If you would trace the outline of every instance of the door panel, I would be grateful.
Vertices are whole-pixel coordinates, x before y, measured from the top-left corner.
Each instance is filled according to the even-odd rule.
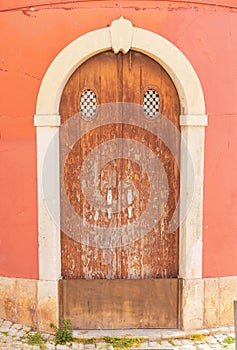
[[[98,233],[97,244],[91,244],[79,239],[74,239],[65,232],[61,231],[62,276],[64,280],[61,284],[61,300],[64,317],[68,315],[74,320],[73,328],[96,328],[98,324],[96,320],[95,301],[101,302],[102,294],[109,295],[111,285],[111,310],[106,313],[118,320],[116,327],[145,327],[164,327],[164,321],[171,312],[167,305],[175,311],[175,315],[166,327],[174,327],[177,317],[178,235],[178,229],[172,233],[168,233],[168,226],[177,206],[179,197],[179,175],[178,166],[171,152],[162,140],[145,128],[142,119],[139,126],[131,125],[128,121],[127,109],[122,110],[115,106],[113,110],[115,114],[115,122],[97,127],[91,130],[88,120],[88,130],[73,146],[65,162],[61,158],[61,184],[65,189],[68,200],[77,214],[87,222],[95,226]],[[176,89],[169,76],[159,64],[143,54],[131,51],[126,55],[107,52],[95,56],[84,63],[75,71],[65,86],[60,103],[60,113],[63,124],[80,111],[80,102],[82,93],[89,89],[95,93],[98,105],[117,102],[142,105],[145,91],[153,89],[159,93],[160,103],[160,112],[167,117],[178,129],[179,109],[179,101]],[[93,150],[101,144],[116,139],[133,140],[133,151],[137,156],[136,160],[128,159],[126,147],[121,143],[120,153],[125,155],[110,161],[104,166],[96,183],[101,196],[107,202],[109,190],[113,200],[117,201],[118,210],[109,217],[108,212],[95,211],[88,202],[78,179],[84,162]],[[146,209],[150,195],[162,182],[161,175],[167,178],[169,189],[167,202],[162,216],[155,227],[145,234],[139,234],[140,229],[138,225],[135,239],[128,240],[128,244],[123,244],[124,240],[118,228],[136,222]],[[143,146],[150,149],[160,161],[165,172],[157,174],[157,180],[150,183],[148,169],[141,168],[140,163],[146,156],[143,150]],[[129,316],[125,325],[123,311],[114,305],[117,293],[114,294],[111,280],[116,280],[116,287],[123,305],[127,303],[133,305],[134,320]],[[173,301],[163,299],[156,304],[158,312],[164,314],[158,319],[154,316],[152,322],[148,313],[153,315],[150,290],[154,287],[154,297],[165,294],[169,287]],[[107,248],[101,246],[100,241],[102,227],[114,228],[114,235],[120,244],[112,245]],[[147,316],[143,315],[144,323],[137,326],[137,306],[142,295],[144,302],[150,305]],[[132,217],[129,217],[128,208],[120,210],[124,194],[132,193]],[[87,298],[83,300],[88,285],[90,290],[92,309],[94,323],[87,320],[92,317],[85,308]],[[61,222],[70,222],[70,214],[65,203],[61,200]],[[64,132],[60,139],[61,147],[69,142],[74,130],[64,128]],[[80,323],[73,313],[84,308],[84,324]],[[95,164],[101,164],[104,154],[97,152],[94,159]],[[92,284],[80,284],[78,280],[106,280]],[[72,299],[75,304],[72,308],[72,302],[67,302],[67,295],[76,291]],[[166,132],[161,119],[157,118],[157,127]],[[128,296],[130,287],[130,295],[138,295],[138,299],[132,303]],[[158,216],[158,205],[154,204],[152,216]],[[179,138],[172,140],[179,154]],[[103,325],[110,327],[111,321],[105,317]],[[78,229],[78,236],[83,236],[83,228],[81,225]],[[129,115],[133,115],[133,106],[129,105]],[[101,110],[109,116],[110,108]],[[127,280],[134,280],[133,285]],[[161,186],[160,191],[161,197],[163,192]],[[100,292],[100,284],[104,290]],[[124,295],[121,294],[124,286]],[[164,290],[161,286],[164,282]]]
[[[60,289],[63,294],[62,298],[64,307],[64,317],[70,319],[73,325],[77,325],[78,329],[106,329],[141,328],[154,328],[154,325],[159,325],[159,328],[177,328],[177,305],[178,283],[178,279],[120,280],[64,280],[60,281]]]

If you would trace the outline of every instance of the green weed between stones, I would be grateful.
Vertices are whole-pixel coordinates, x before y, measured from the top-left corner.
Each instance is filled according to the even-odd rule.
[[[89,344],[96,344],[97,342],[96,338],[73,338],[73,342],[80,343],[84,345]]]
[[[55,330],[55,343],[58,344],[64,345],[69,342],[71,342],[73,341],[72,330],[70,329],[71,323],[72,322],[68,319],[63,319],[62,322],[62,326],[61,328],[57,328],[52,322],[49,326]]]
[[[9,334],[9,332],[5,331],[1,332],[1,334],[5,335],[3,336],[8,336]]]
[[[234,343],[235,342],[235,338],[231,336],[227,336],[227,337],[223,339],[223,342],[226,346]]]
[[[73,341],[77,343],[80,343],[84,345],[89,344],[96,344],[100,341],[102,340],[106,343],[111,345],[116,349],[121,349],[133,347],[137,347],[141,344],[142,340],[141,338],[137,338],[119,337],[110,337],[106,336],[99,340],[93,337],[94,338],[73,338]]]
[[[206,336],[202,334],[193,334],[191,335],[190,335],[189,339],[193,341],[197,341],[200,342],[205,340]]]
[[[137,338],[119,337],[105,337],[103,338],[106,343],[111,344],[114,348],[119,349],[134,347],[134,346],[137,347],[141,344],[142,340],[141,338]]]
[[[45,348],[45,344],[47,341],[41,334],[37,332],[37,333],[32,334],[28,334],[27,337],[27,343],[30,345],[39,345],[41,349],[44,349]]]

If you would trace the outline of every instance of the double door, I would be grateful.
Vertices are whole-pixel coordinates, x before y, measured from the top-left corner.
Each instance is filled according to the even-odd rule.
[[[178,319],[178,227],[171,233],[169,227],[171,220],[178,222],[179,174],[177,159],[173,154],[179,155],[179,138],[166,127],[170,123],[178,130],[178,122],[180,111],[178,95],[172,80],[164,69],[152,59],[138,52],[130,51],[128,54],[105,52],[92,57],[84,63],[74,72],[64,88],[60,104],[60,113],[63,125],[60,137],[60,142],[61,154],[61,244],[62,279],[60,283],[60,299],[61,317],[70,318],[74,329],[152,328],[176,328]],[[172,145],[171,149],[164,141],[168,139]]]

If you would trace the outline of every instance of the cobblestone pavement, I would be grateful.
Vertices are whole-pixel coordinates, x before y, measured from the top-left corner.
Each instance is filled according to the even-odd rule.
[[[233,327],[209,330],[204,330],[192,333],[186,333],[182,331],[166,331],[144,330],[131,331],[133,334],[126,334],[125,331],[119,334],[118,332],[114,331],[90,331],[86,332],[74,331],[72,335],[76,338],[74,342],[66,345],[55,345],[54,336],[50,334],[41,333],[41,336],[46,339],[41,349],[39,345],[28,345],[29,335],[36,334],[29,327],[18,324],[14,324],[9,321],[6,321],[0,318],[0,349],[8,349],[15,350],[19,349],[30,350],[50,349],[61,350],[91,350],[95,349],[114,350],[113,346],[105,342],[103,338],[105,335],[118,336],[122,337],[126,336],[128,337],[135,336],[143,339],[139,346],[133,347],[133,349],[149,349],[156,350],[160,349],[193,350],[224,349],[230,349],[234,350],[233,338],[234,336],[233,331],[234,331]],[[93,336],[96,340],[96,344],[86,344],[84,343]],[[233,344],[227,344],[231,342]]]

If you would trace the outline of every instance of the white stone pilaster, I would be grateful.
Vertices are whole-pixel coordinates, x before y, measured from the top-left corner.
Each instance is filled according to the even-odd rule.
[[[38,221],[39,267],[39,278],[42,280],[50,280],[55,281],[59,279],[61,275],[60,230],[60,188],[59,149],[59,126],[52,126],[51,116],[48,116],[49,122],[48,127],[45,119],[43,125],[45,126],[37,126],[37,163],[38,185]],[[52,116],[56,123],[58,124],[58,116]],[[35,120],[39,119],[41,117],[36,115]]]

